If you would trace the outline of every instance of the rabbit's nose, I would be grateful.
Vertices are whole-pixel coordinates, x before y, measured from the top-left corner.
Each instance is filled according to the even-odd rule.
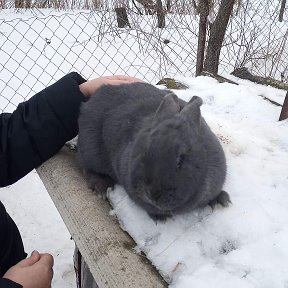
[[[166,193],[168,197],[169,195],[171,197],[175,195],[175,193],[176,189],[174,188],[169,188],[171,189],[166,189]]]
[[[174,199],[175,195],[175,188],[171,188],[167,189],[163,188],[162,189],[158,189],[153,191],[151,194],[151,198],[157,201],[161,201],[159,200],[165,201],[165,199]]]

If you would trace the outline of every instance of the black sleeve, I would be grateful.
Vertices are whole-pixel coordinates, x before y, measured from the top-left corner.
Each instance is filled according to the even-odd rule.
[[[27,101],[20,104],[12,114],[4,113],[0,115],[0,187],[6,186],[15,182],[40,165],[52,156],[68,141],[75,137],[78,132],[78,124],[77,122],[80,104],[85,100],[84,95],[80,92],[79,85],[86,81],[77,73],[72,72],[53,84],[35,95]]]
[[[0,288],[22,288],[23,286],[8,279],[4,278],[0,278]]]

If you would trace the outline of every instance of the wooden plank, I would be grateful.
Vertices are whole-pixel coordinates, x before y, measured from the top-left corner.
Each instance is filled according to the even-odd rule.
[[[136,245],[131,237],[119,227],[118,221],[114,217],[109,215],[110,205],[87,188],[87,184],[85,179],[77,164],[75,153],[64,147],[60,152],[42,165],[37,171],[60,214],[90,270],[99,287],[126,287],[143,287],[147,288],[164,287],[168,286],[166,282],[162,279],[156,270],[145,257],[135,253],[133,249]]]

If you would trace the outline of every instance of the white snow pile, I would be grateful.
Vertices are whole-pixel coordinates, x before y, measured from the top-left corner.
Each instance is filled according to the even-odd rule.
[[[280,104],[284,102],[285,91],[248,83],[246,80],[239,81],[240,85],[220,83],[209,77],[181,78],[181,80],[191,88],[185,91],[174,91],[178,96],[188,101],[194,95],[202,96],[204,103],[201,108],[203,116],[221,141],[227,158],[228,172],[224,190],[229,193],[233,204],[227,208],[217,207],[214,211],[209,207],[186,214],[176,216],[163,223],[155,223],[144,210],[133,203],[121,187],[117,187],[109,196],[114,208],[112,213],[117,215],[121,225],[135,240],[137,244],[135,250],[144,252],[172,287],[182,288],[191,287],[203,288],[220,287],[247,288],[254,287],[281,288],[288,287],[288,163],[288,120],[278,122],[281,109],[263,98],[275,99]]]
[[[226,83],[220,84],[210,77],[178,78],[189,86],[189,90],[174,92],[180,97],[188,101],[194,94],[203,98],[204,103],[201,107],[203,117],[220,139],[227,157],[228,171],[227,178],[224,188],[230,195],[233,204],[227,208],[217,207],[213,212],[210,207],[183,215],[179,215],[162,223],[155,224],[145,212],[131,201],[123,189],[119,187],[110,193],[110,198],[114,208],[112,213],[117,215],[121,225],[135,240],[137,244],[136,251],[143,251],[169,283],[171,288],[209,288],[246,288],[250,287],[261,288],[288,288],[288,282],[288,120],[278,122],[280,108],[263,99],[265,97],[282,104],[284,100],[285,91],[250,83],[241,79],[238,86]],[[53,254],[55,261],[53,287],[58,288],[76,287],[72,257],[74,245],[62,220],[35,171],[13,185],[1,189],[1,200],[17,224],[23,237],[26,252],[30,253],[35,249]]]

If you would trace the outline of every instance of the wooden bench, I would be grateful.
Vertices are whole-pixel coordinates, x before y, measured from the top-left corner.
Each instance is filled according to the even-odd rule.
[[[164,287],[168,286],[145,256],[135,253],[134,248],[136,245],[131,237],[121,229],[116,218],[108,214],[111,208],[108,202],[103,200],[94,192],[88,189],[86,180],[77,164],[75,152],[65,146],[60,152],[42,165],[37,171],[69,231],[82,257],[89,268],[91,272],[92,276],[95,280],[99,288],[106,287],[143,287],[147,288]],[[86,277],[87,269],[82,269],[81,273],[77,277],[78,283],[82,279]],[[81,262],[78,258],[75,262],[76,266],[76,270],[80,270]]]

